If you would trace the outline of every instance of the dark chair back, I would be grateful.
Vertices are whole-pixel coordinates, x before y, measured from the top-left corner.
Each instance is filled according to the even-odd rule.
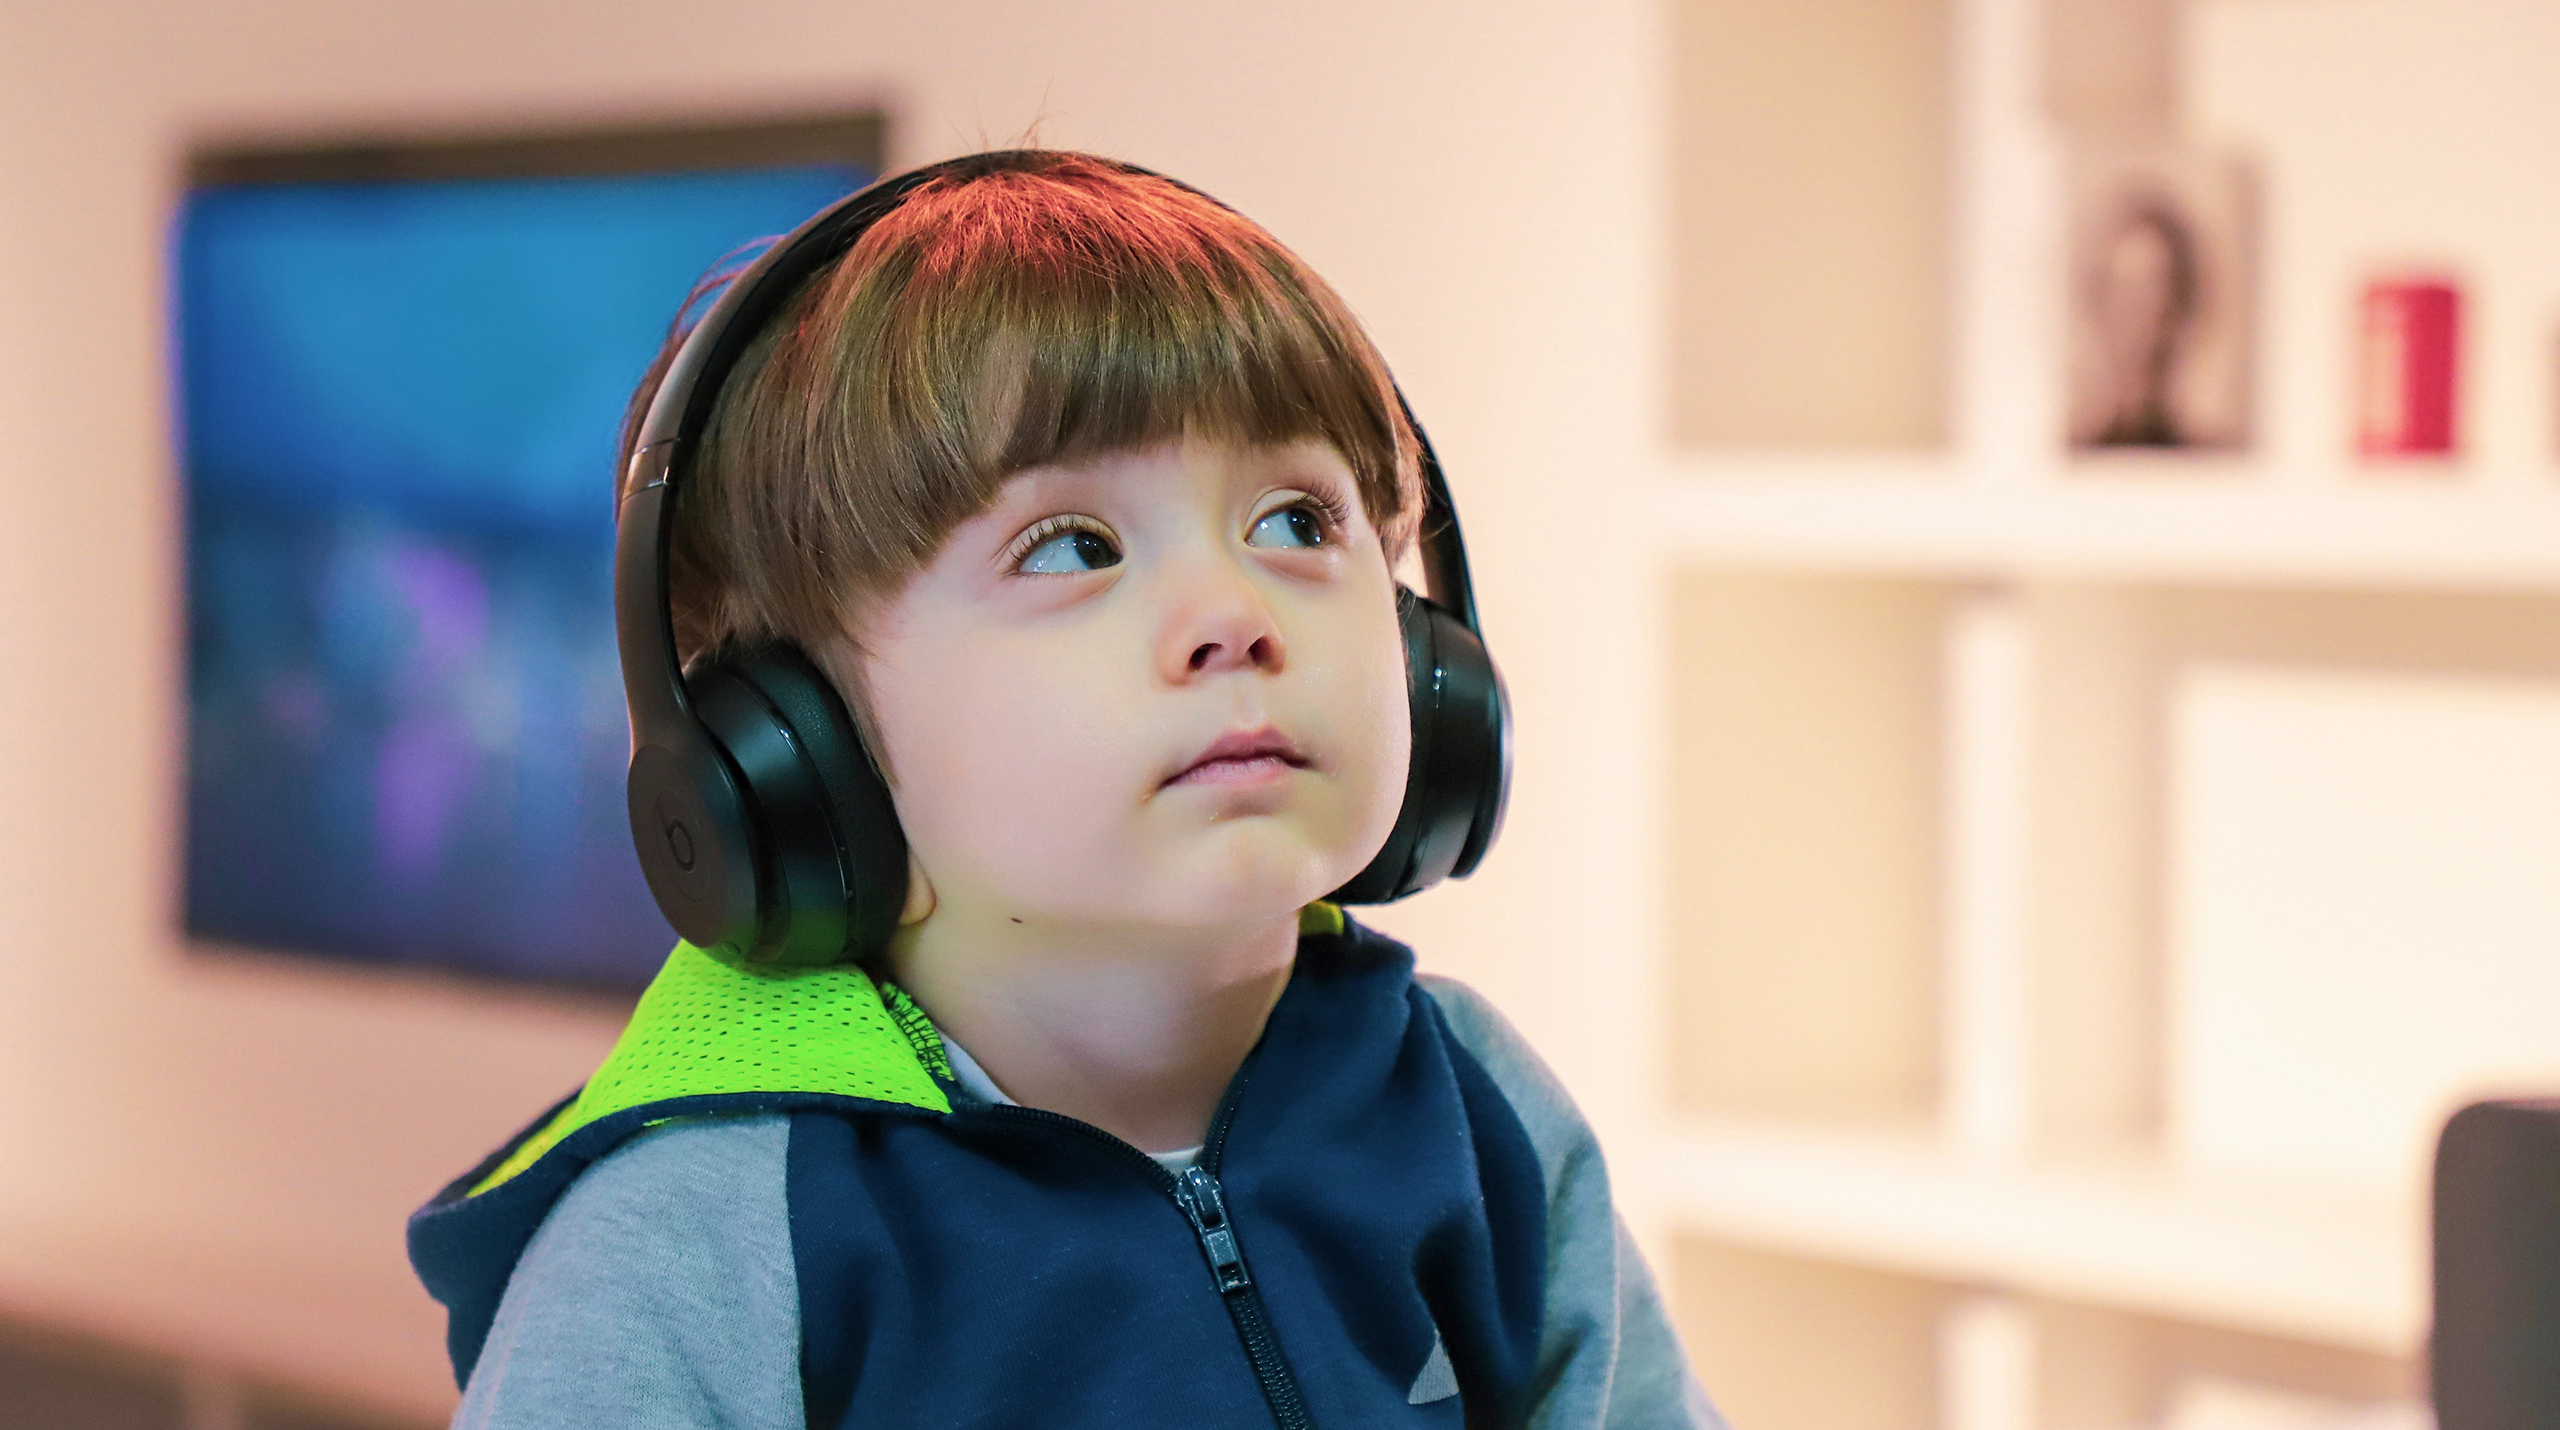
[[[2438,1143],[2433,1192],[2434,1323],[2430,1354],[2431,1381],[2440,1430],[2552,1430],[2560,1425],[2560,1100],[2483,1102],[2467,1107],[2450,1119]]]

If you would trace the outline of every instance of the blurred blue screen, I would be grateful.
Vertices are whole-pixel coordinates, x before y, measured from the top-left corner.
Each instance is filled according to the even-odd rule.
[[[748,242],[783,232],[871,177],[848,166],[585,178],[264,185],[198,189],[177,225],[176,292],[189,600],[185,922],[196,937],[370,962],[433,965],[557,982],[631,986],[652,974],[673,938],[648,896],[630,844],[623,797],[627,736],[611,616],[612,475],[622,408],[696,279]]]

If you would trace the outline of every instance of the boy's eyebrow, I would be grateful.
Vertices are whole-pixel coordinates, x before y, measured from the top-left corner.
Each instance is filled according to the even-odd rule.
[[[1014,471],[999,480],[984,512],[993,513],[1011,505],[1045,505],[1082,491],[1102,489],[1117,484],[1117,474],[1103,469],[1103,464],[1128,452],[1120,449],[1091,454],[1082,460],[1044,463]],[[1358,502],[1357,480],[1349,471],[1335,470],[1323,461],[1331,449],[1318,441],[1265,444],[1228,469],[1226,480],[1260,482],[1323,482],[1348,489],[1345,495]]]
[[[1104,466],[1114,458],[1128,455],[1126,451],[1115,450],[1095,454],[1081,461],[1044,463],[1009,474],[999,481],[987,510],[992,511],[1011,505],[1042,506],[1096,492],[1107,491],[1122,485],[1121,474]]]
[[[1016,508],[1030,508],[1051,505],[1070,496],[1103,485],[1107,479],[1100,473],[1050,466],[1027,468],[1007,476],[999,482],[982,514],[1001,514]]]

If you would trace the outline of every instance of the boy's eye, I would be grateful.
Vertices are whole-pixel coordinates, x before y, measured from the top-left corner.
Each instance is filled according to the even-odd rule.
[[[1034,543],[1017,564],[1016,571],[1028,574],[1073,574],[1104,569],[1119,563],[1122,555],[1105,535],[1088,527],[1073,526],[1055,530],[1046,536],[1035,535]]]
[[[1296,503],[1267,513],[1255,522],[1247,538],[1247,544],[1282,547],[1315,547],[1325,544],[1326,532],[1323,514],[1307,503]]]

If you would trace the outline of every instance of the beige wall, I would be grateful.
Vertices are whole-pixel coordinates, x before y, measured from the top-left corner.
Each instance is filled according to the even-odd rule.
[[[1337,282],[1372,326],[1438,440],[1465,504],[1486,618],[1518,706],[1518,780],[1505,841],[1479,878],[1382,918],[1510,1004],[1608,1123],[1630,1102],[1624,994],[1532,999],[1559,966],[1603,973],[1641,946],[1635,872],[1600,860],[1575,827],[1621,816],[1642,714],[1586,693],[1594,666],[1634,659],[1609,616],[1635,604],[1635,572],[1605,561],[1650,420],[1654,38],[1646,5],[1225,4],[615,0],[243,0],[192,4],[27,2],[0,13],[0,611],[0,1087],[0,1297],[49,1299],[219,1342],[243,1300],[227,1291],[190,1315],[180,1285],[262,1286],[279,1325],[320,1345],[332,1318],[433,1330],[400,1256],[406,1210],[585,1073],[615,1031],[610,1008],[265,960],[191,955],[174,929],[181,653],[161,269],[178,159],[192,138],[886,101],[899,160],[919,160],[1020,134],[1126,156],[1195,181],[1260,217]],[[434,1348],[326,1355],[302,1352],[317,1374],[395,1380],[412,1405],[436,1401]]]

